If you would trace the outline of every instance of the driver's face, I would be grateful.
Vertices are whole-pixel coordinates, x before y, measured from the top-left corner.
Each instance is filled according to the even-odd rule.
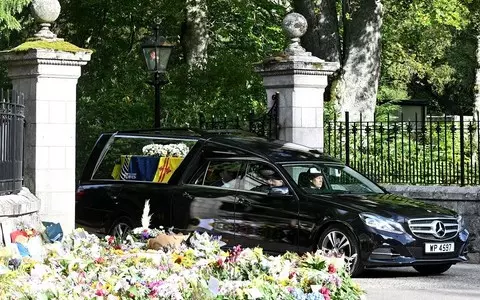
[[[283,186],[283,180],[279,179],[269,179],[268,181],[269,185],[274,187]]]

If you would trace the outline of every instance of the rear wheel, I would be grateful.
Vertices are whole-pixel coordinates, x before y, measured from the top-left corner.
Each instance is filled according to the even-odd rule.
[[[120,240],[123,241],[125,240],[128,234],[133,228],[132,224],[129,219],[125,217],[121,217],[113,222],[113,224],[109,232],[110,235],[115,237],[115,238]]]
[[[423,275],[434,275],[441,274],[449,270],[452,265],[450,264],[442,264],[438,265],[423,265],[413,266],[416,271]]]
[[[325,252],[330,252],[336,255],[345,255],[346,258],[348,258],[347,262],[349,262],[349,269],[351,276],[358,276],[363,270],[363,266],[359,257],[360,250],[356,239],[354,235],[350,230],[343,226],[339,225],[331,225],[320,235],[318,245],[318,249],[319,249]]]

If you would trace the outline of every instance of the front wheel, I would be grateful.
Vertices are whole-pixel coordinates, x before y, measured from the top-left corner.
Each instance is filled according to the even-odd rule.
[[[360,249],[357,241],[353,233],[347,228],[341,225],[331,225],[319,236],[318,249],[319,249],[325,252],[330,252],[336,255],[344,255],[349,266],[349,272],[352,277],[360,275],[363,271],[363,266],[359,257]]]
[[[124,241],[129,233],[133,228],[132,224],[129,219],[125,217],[121,217],[113,222],[112,228],[110,229],[109,234],[119,240]]]
[[[441,274],[449,270],[452,265],[450,264],[441,264],[439,265],[421,265],[413,266],[413,268],[421,274],[424,275],[436,275]]]

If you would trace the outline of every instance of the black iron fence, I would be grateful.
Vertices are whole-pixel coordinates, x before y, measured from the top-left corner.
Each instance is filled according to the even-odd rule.
[[[216,131],[221,132],[226,129],[230,130],[233,129],[248,131],[254,133],[259,136],[275,139],[278,139],[278,100],[279,94],[277,93],[272,96],[273,104],[269,111],[265,114],[256,114],[251,111],[247,117],[241,117],[238,115],[234,118],[229,118],[226,116],[218,118],[220,117],[211,116],[207,119],[201,112],[199,115],[199,128],[211,131]]]
[[[0,195],[10,193],[14,193],[21,190],[23,178],[23,149],[24,127],[24,101],[23,96],[13,91],[0,89]]]
[[[349,121],[349,114],[345,113],[345,121],[334,120],[325,124],[324,145],[325,152],[344,161],[352,167],[364,173],[372,179],[380,183],[411,184],[471,185],[480,184],[480,125],[478,113],[475,117],[459,116],[444,116],[440,117],[430,116],[421,121],[417,115],[414,120],[404,120],[403,115],[398,119],[393,120],[389,118],[384,122],[375,121],[369,122],[362,121],[354,122]]]

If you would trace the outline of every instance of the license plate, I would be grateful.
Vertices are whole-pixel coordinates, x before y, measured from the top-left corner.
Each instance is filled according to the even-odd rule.
[[[453,242],[451,243],[425,243],[425,253],[443,253],[454,252],[454,244]]]

